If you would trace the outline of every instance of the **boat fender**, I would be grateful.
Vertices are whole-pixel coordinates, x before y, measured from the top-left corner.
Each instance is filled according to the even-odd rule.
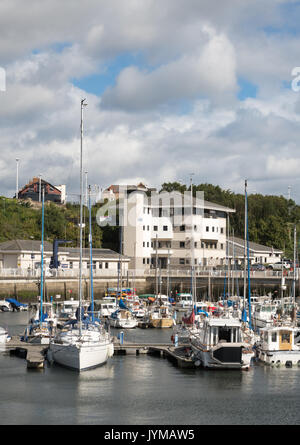
[[[195,366],[199,367],[201,364],[200,360],[197,360],[194,362]]]
[[[50,365],[52,365],[54,361],[53,356],[53,354],[51,350],[50,352],[49,348],[46,355],[47,361],[48,361]]]

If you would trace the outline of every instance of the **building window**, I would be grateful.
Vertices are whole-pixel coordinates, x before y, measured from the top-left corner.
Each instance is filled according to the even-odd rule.
[[[158,226],[154,226],[153,229],[154,231],[158,231]]]
[[[210,227],[206,226],[206,232],[209,232],[209,228]]]
[[[185,242],[181,241],[180,242],[180,248],[185,248]]]
[[[168,226],[163,226],[163,231],[168,231]]]
[[[145,247],[145,242],[143,242],[143,247]]]
[[[108,269],[109,267],[109,263],[107,261],[105,264],[105,268]]]
[[[71,260],[69,263],[69,268],[72,269],[73,269],[73,263]]]
[[[151,263],[150,262],[150,259],[148,257],[147,259],[147,264]]]
[[[197,242],[194,242],[194,247],[197,248]]]
[[[220,231],[222,235],[224,232],[224,228],[220,228]]]
[[[144,257],[143,259],[143,264],[147,263],[146,262],[146,259]]]
[[[143,231],[145,231],[145,226],[143,226]]]
[[[179,264],[184,265],[185,263],[185,259],[184,258],[180,258],[179,260]]]
[[[147,231],[151,230],[150,229],[149,225],[148,227],[147,225]]]
[[[212,232],[216,231],[215,230],[215,227],[212,227]]]
[[[222,251],[224,247],[224,246],[221,242],[220,247]]]
[[[99,262],[99,269],[102,269],[102,262]]]
[[[183,226],[180,226],[180,231],[185,231],[185,225],[181,225]]]
[[[147,242],[147,247],[149,247],[149,242]]]

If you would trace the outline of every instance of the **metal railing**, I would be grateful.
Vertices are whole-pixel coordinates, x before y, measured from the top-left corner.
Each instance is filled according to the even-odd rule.
[[[156,276],[164,278],[169,277],[191,277],[191,271],[187,269],[172,269],[169,271],[166,269],[156,270],[147,268],[149,269],[130,269],[122,271],[122,276],[124,280],[127,276],[131,278],[138,277],[154,277]],[[21,277],[29,279],[31,278],[39,280],[40,276],[40,270],[25,269],[19,268],[0,268],[0,278],[6,278]],[[68,269],[48,270],[48,268],[45,272],[46,279],[51,278],[78,278],[79,273],[79,269]],[[202,277],[206,278],[210,275],[211,278],[225,278],[225,270],[195,270],[195,276],[200,278]],[[250,271],[250,278],[281,278],[281,271],[264,270],[266,271]],[[117,277],[120,275],[117,269],[93,269],[93,278]],[[229,275],[229,279],[244,278],[244,271],[231,271]],[[286,271],[284,277],[290,279],[294,277],[294,271]],[[83,278],[89,278],[90,273],[89,269],[83,269],[82,274]],[[296,278],[298,281],[299,275],[299,269],[296,270]],[[226,276],[228,279],[228,273],[226,270]]]

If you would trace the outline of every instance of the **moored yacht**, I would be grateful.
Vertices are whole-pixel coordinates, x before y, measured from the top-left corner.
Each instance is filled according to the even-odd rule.
[[[204,368],[227,369],[249,369],[252,357],[254,357],[254,352],[251,343],[245,340],[242,329],[242,324],[237,318],[227,317],[222,318],[212,317],[208,317],[203,321],[203,326],[197,334],[193,334],[190,339],[192,348],[196,358]]]
[[[163,305],[154,305],[150,310],[148,315],[149,319],[150,326],[154,328],[171,328],[174,324],[174,320],[172,311],[169,306]]]
[[[133,313],[129,309],[125,309],[119,308],[108,317],[109,322],[111,327],[117,328],[130,329],[137,327],[138,323],[137,319],[136,318]]]
[[[275,304],[271,303],[267,303],[265,304],[257,304],[254,309],[254,311],[252,317],[253,324],[256,329],[259,328],[264,328],[264,327],[273,325],[273,322],[276,316],[277,308],[279,307]]]
[[[54,337],[50,344],[48,357],[49,361],[53,360],[58,364],[62,366],[80,371],[97,367],[107,362],[108,358],[112,357],[114,350],[113,343],[109,333],[105,331],[102,325],[94,323],[83,323],[84,327],[80,330],[78,325],[76,325],[76,321],[69,321],[69,329],[63,329]]]
[[[272,366],[276,365],[277,366],[282,364],[288,366],[296,365],[300,366],[300,332],[299,328],[294,326],[290,323],[284,322],[278,322],[271,326],[260,329],[260,339],[256,345],[257,355],[258,359],[264,363]]]

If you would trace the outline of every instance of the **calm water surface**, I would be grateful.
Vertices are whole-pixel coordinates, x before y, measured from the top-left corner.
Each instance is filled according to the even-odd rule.
[[[78,373],[55,366],[46,365],[45,370],[27,370],[25,360],[0,352],[0,425],[9,425],[177,425],[238,424],[242,425],[267,424],[300,424],[300,369],[270,368],[257,363],[248,371],[181,370],[166,359],[144,355],[136,356],[114,356],[105,366],[92,370]],[[137,329],[125,332],[125,339],[132,341],[144,341],[160,343],[170,342],[171,330],[144,330]],[[11,335],[21,334],[27,321],[28,313],[0,313],[0,326],[7,327]]]

